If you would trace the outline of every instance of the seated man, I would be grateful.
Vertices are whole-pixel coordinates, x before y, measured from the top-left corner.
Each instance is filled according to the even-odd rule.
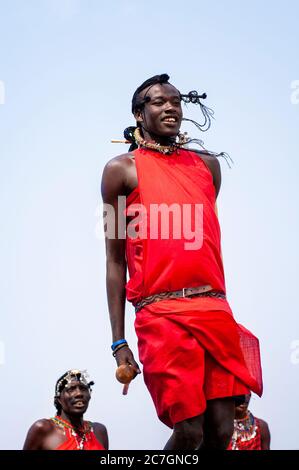
[[[244,398],[243,402],[236,406],[235,412],[234,429],[232,439],[227,450],[270,450],[270,434],[268,424],[264,421],[253,416],[251,412],[248,409],[249,402],[252,394],[247,394]]]
[[[108,437],[106,427],[102,424],[83,421],[83,416],[87,409],[91,395],[91,387],[95,383],[88,381],[87,371],[71,370],[61,376],[56,383],[55,390],[54,404],[57,410],[55,418],[37,420],[31,427],[28,432],[24,445],[23,450],[103,450],[108,449]]]

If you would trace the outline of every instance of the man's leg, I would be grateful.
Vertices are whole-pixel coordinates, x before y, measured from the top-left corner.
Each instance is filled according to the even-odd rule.
[[[233,433],[235,409],[235,401],[233,397],[227,397],[225,398],[215,399],[207,401],[207,407],[204,418],[204,442],[202,448],[211,450],[214,449],[225,450],[229,443]]]
[[[173,433],[166,445],[164,449],[167,450],[194,450],[199,449],[202,443],[203,437],[203,422],[204,416],[200,415],[195,417],[187,419],[178,423],[174,425]]]

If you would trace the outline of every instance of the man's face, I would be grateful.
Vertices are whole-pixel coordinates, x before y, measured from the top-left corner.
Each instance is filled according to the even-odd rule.
[[[237,407],[236,408],[236,415],[244,415],[247,411],[249,403],[251,396],[251,394],[247,394],[246,396],[245,394],[245,399],[244,403],[243,403]]]
[[[149,97],[150,101],[145,103],[143,109],[135,113],[135,118],[149,134],[153,133],[163,137],[175,137],[179,131],[182,119],[182,115],[181,100],[179,92],[175,87],[169,84],[158,84],[145,89],[140,94],[140,98]]]
[[[60,403],[64,412],[71,415],[83,415],[87,410],[90,398],[91,398],[89,388],[84,384],[76,380],[72,380],[62,391],[59,400]]]

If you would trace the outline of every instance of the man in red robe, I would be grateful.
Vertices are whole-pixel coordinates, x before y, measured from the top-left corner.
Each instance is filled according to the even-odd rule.
[[[182,119],[182,100],[200,104],[207,123],[208,111],[201,102],[206,96],[192,92],[183,96],[168,80],[168,75],[164,74],[147,80],[135,92],[132,101],[132,110],[138,127],[126,129],[125,135],[132,143],[129,153],[113,158],[105,167],[102,180],[102,193],[105,209],[107,268],[107,293],[112,332],[112,349],[118,365],[130,364],[137,374],[141,372],[124,337],[125,298],[132,302],[136,310],[135,327],[138,339],[139,358],[143,365],[143,374],[160,420],[174,430],[165,449],[196,449],[203,445],[207,448],[226,449],[232,435],[236,396],[244,395],[252,390],[261,396],[262,382],[258,339],[236,322],[226,298],[224,274],[221,255],[220,229],[216,212],[216,200],[221,184],[220,164],[215,156],[207,152],[190,151],[182,146],[187,141],[179,132]],[[120,196],[127,197],[125,211],[119,204]],[[126,234],[122,222],[123,210],[126,216]],[[128,267],[130,280],[125,279]]]
[[[228,450],[270,450],[270,440],[271,438],[268,423],[261,419],[256,417],[250,412],[248,408],[251,396],[251,394],[247,394],[244,398],[244,402],[237,406],[235,411],[234,428],[233,436],[229,445]]]
[[[92,423],[83,420],[83,415],[87,410],[91,396],[91,387],[94,383],[88,381],[86,371],[70,370],[58,379],[55,389],[55,393],[54,404],[57,410],[56,416],[50,419],[42,419],[35,422],[29,430],[24,445],[23,450],[103,450],[108,449],[108,438],[107,431],[104,425],[100,423]]]

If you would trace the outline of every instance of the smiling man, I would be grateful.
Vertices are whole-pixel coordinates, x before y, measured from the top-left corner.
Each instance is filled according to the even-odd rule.
[[[166,445],[166,449],[197,449],[203,445],[210,449],[226,449],[232,435],[235,404],[235,396],[243,395],[252,390],[260,395],[262,391],[261,371],[258,340],[247,330],[236,323],[227,300],[221,253],[220,230],[215,206],[221,183],[220,165],[215,154],[205,151],[192,151],[183,146],[193,141],[179,132],[183,117],[181,101],[199,104],[204,117],[203,125],[195,123],[202,131],[210,125],[210,110],[203,105],[201,100],[207,97],[194,91],[183,94],[169,82],[169,75],[163,74],[147,79],[135,92],[132,99],[132,109],[137,127],[126,128],[124,135],[131,144],[129,152],[111,159],[105,167],[102,179],[102,195],[104,203],[107,263],[107,293],[112,332],[112,349],[118,365],[130,364],[138,375],[139,367],[125,338],[125,298],[133,304],[136,311],[135,328],[138,339],[139,358],[143,365],[144,380],[152,397],[159,419],[174,431]],[[123,209],[119,207],[119,199],[126,197],[125,237],[121,226]],[[153,206],[160,208],[160,219],[151,217]],[[159,232],[159,226],[169,224],[167,234]],[[199,243],[191,243],[190,235],[199,238]],[[195,233],[184,229],[195,226]],[[130,277],[128,283],[126,277],[127,267]]]
[[[54,403],[57,410],[56,416],[50,419],[41,419],[34,423],[29,430],[24,445],[23,450],[103,450],[108,449],[108,437],[106,428],[103,424],[84,421],[83,416],[88,407],[91,396],[91,387],[94,383],[88,381],[88,377],[85,371],[73,370],[69,370],[56,381]]]

